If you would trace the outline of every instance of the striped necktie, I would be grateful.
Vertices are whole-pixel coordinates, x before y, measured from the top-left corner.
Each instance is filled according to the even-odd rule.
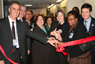
[[[14,22],[12,22],[12,33],[13,39],[16,39],[15,35],[15,31]],[[17,53],[15,52],[16,48],[16,45],[15,47],[12,52],[13,53]]]
[[[15,38],[15,31],[14,22],[12,22],[12,34],[14,40]]]

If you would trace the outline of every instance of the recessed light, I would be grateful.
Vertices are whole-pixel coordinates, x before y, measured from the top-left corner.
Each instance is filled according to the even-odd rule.
[[[53,6],[55,4],[52,4],[47,7],[48,8],[49,8]]]
[[[32,6],[32,4],[25,4],[25,6]]]
[[[61,2],[63,0],[58,0],[55,2]]]

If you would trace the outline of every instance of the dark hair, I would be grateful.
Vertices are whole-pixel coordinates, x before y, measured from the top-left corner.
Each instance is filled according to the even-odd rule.
[[[53,18],[52,17],[46,17],[45,21],[47,21],[48,18],[52,18],[51,19],[53,22]]]
[[[39,16],[41,16],[43,19],[44,21],[43,15],[38,15],[36,18],[35,24],[37,21]]]
[[[79,13],[75,11],[69,11],[67,15],[68,18],[69,14],[75,15],[73,16],[79,20]]]
[[[32,9],[31,12],[33,13]]]
[[[27,9],[26,10],[26,11],[30,11],[31,13],[31,10]]]
[[[90,13],[92,10],[92,6],[90,4],[86,3],[82,5],[81,10],[81,12],[83,8],[89,8]]]
[[[76,6],[71,9],[73,10],[79,13],[79,8]],[[74,10],[74,9],[75,9],[76,10]]]
[[[20,6],[24,6],[25,8],[27,7],[23,4],[20,4]]]
[[[12,5],[12,4],[16,3],[17,4],[20,6],[20,3],[17,1],[12,1],[9,6],[10,9]]]
[[[59,12],[61,12],[63,15],[65,20],[65,14],[63,10],[58,10],[55,15],[56,19],[57,17]]]

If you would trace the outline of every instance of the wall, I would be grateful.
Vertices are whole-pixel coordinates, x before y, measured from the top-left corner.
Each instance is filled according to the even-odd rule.
[[[33,14],[39,14],[38,11],[41,11],[41,14],[45,14],[43,15],[46,16],[46,9],[31,9],[33,12]]]
[[[67,15],[67,0],[65,0],[61,2],[60,5],[61,9],[64,10],[65,14],[66,17]]]
[[[62,1],[59,5],[60,7],[60,9],[64,10],[66,12],[67,11],[66,7],[67,3],[67,0]],[[54,17],[57,10],[56,5],[58,4],[54,5],[54,6],[50,8],[50,12],[54,14],[53,15]],[[65,10],[64,9],[65,6]]]
[[[3,18],[4,18],[3,6],[3,0],[0,0],[0,19]]]
[[[50,8],[50,13],[53,13],[53,16],[55,16],[56,9],[56,5],[54,5],[54,6]]]
[[[84,1],[85,0],[68,0],[67,3],[67,12],[70,12],[68,11],[73,10],[71,9],[75,6],[77,6],[81,12],[81,6],[83,5]]]
[[[85,3],[88,3],[92,5],[92,17],[94,17],[95,19],[95,0],[84,0]]]

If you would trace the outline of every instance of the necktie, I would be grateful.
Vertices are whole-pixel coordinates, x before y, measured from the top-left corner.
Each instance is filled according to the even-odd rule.
[[[14,22],[12,22],[12,34],[14,40],[15,38],[15,31]]]
[[[87,29],[87,21],[85,21],[85,26]]]
[[[14,40],[15,38],[15,31],[14,22],[12,22],[12,36]],[[16,47],[15,47],[12,52],[13,53],[15,53]]]
[[[18,20],[21,21],[21,19]]]
[[[23,22],[23,20],[20,19],[18,20]]]

